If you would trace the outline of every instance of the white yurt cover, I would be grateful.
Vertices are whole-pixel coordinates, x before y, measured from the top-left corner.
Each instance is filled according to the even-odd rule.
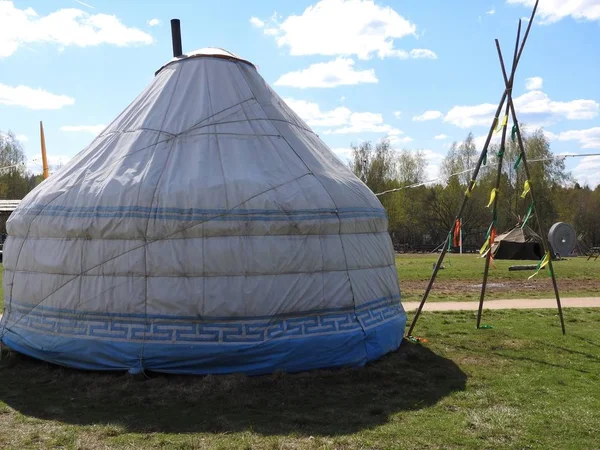
[[[322,367],[359,366],[399,347],[407,320],[401,304],[392,245],[387,230],[387,216],[379,201],[265,82],[252,64],[225,51],[205,49],[176,59],[163,66],[146,89],[84,150],[29,194],[10,217],[4,252],[5,311],[0,326],[1,342],[19,352],[54,363],[85,369],[203,373],[298,371]]]

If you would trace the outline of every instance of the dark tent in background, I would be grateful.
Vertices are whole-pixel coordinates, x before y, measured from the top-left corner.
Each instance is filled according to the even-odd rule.
[[[540,260],[544,254],[542,240],[540,236],[527,226],[522,228],[518,225],[509,231],[501,235],[497,236],[492,247],[492,254],[494,259],[529,260]]]

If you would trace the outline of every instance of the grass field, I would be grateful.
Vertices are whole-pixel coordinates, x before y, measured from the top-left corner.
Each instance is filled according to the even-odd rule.
[[[0,449],[60,448],[71,449],[140,448],[301,449],[480,448],[598,449],[600,430],[600,355],[599,310],[568,310],[568,335],[563,338],[553,311],[489,311],[485,320],[495,328],[476,331],[472,312],[425,313],[418,325],[418,334],[429,339],[423,344],[404,343],[400,350],[364,368],[252,377],[238,375],[197,377],[155,376],[141,381],[122,374],[85,373],[55,367],[22,357],[12,367],[0,369]]]
[[[485,260],[474,254],[452,254],[447,256],[443,263],[444,269],[439,272],[429,299],[433,301],[474,301],[479,299],[484,268]],[[551,281],[547,271],[543,270],[535,277],[530,280],[527,279],[535,271],[508,271],[509,266],[515,265],[536,264],[536,261],[515,261],[499,260],[495,262],[496,268],[490,268],[486,298],[553,298],[554,293]],[[600,261],[588,261],[583,257],[554,261],[554,268],[561,296],[575,297],[600,296]],[[415,255],[411,254],[402,254],[395,257],[403,301],[420,301],[433,270],[433,265],[437,260],[438,254]]]

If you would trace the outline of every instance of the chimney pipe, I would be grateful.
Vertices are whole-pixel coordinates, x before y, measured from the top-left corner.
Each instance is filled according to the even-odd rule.
[[[172,19],[171,22],[172,41],[173,53],[173,57],[180,57],[182,54],[182,44],[180,26],[180,19]]]

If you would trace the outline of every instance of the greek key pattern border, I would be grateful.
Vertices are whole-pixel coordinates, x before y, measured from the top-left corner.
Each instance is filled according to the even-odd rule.
[[[146,320],[144,316],[76,312],[50,308],[38,309],[12,303],[11,318],[6,318],[4,325],[8,331],[27,330],[55,336],[126,342],[141,342],[161,344],[231,344],[258,343],[272,340],[302,338],[359,331],[375,327],[402,315],[404,311],[397,296],[375,300],[360,307],[341,310],[322,311],[304,316],[238,319],[220,319],[222,320],[183,317],[149,316]]]

